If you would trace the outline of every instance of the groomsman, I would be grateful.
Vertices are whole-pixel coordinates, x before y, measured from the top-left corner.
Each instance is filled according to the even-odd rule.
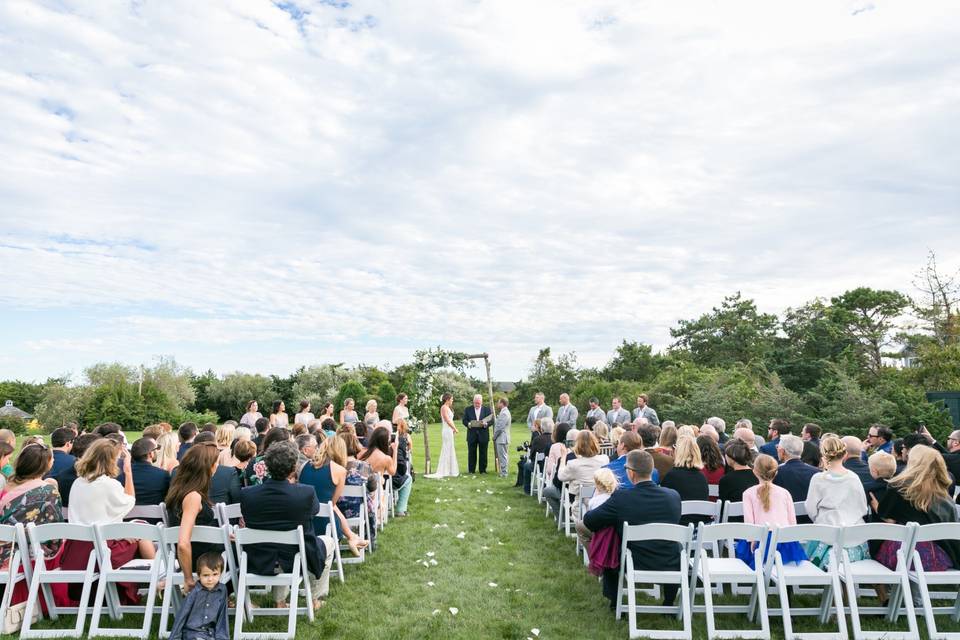
[[[551,407],[545,404],[545,395],[541,392],[535,393],[535,403],[528,413],[527,424],[531,434],[531,438],[533,437],[534,425],[534,420],[540,420],[544,418],[553,418],[553,412]]]
[[[576,429],[578,414],[578,409],[570,403],[570,399],[568,394],[564,393],[559,396],[559,401],[560,405],[557,412],[556,421],[558,423],[565,423]]]
[[[612,428],[618,425],[624,425],[631,422],[631,414],[621,406],[621,401],[619,397],[614,397],[612,400],[612,409],[606,413],[606,423]]]
[[[499,465],[499,477],[507,477],[508,467],[510,432],[512,417],[508,407],[508,400],[502,397],[498,402],[499,411],[494,424],[494,429],[493,438],[495,449],[495,455]]]
[[[587,418],[593,417],[598,421],[606,422],[606,414],[600,406],[598,398],[592,397],[589,401],[589,409],[586,415]]]
[[[465,410],[462,421],[467,430],[468,458],[468,472],[472,475],[477,469],[481,475],[486,473],[487,459],[487,450],[489,439],[489,426],[492,416],[490,408],[482,404],[482,395],[476,394],[473,399],[473,404]]]
[[[655,410],[647,404],[648,398],[646,394],[640,394],[637,398],[637,407],[633,410],[632,415],[633,419],[642,418],[646,419],[652,426],[659,426],[660,422]]]

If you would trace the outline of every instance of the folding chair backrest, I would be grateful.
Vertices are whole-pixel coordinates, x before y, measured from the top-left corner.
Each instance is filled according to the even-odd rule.
[[[333,507],[332,502],[323,502],[319,504],[319,507],[315,517],[332,519],[333,515]],[[320,532],[317,532],[318,535],[321,535]]]
[[[69,523],[53,523],[37,525],[33,523],[28,523],[27,531],[32,544],[38,545],[55,539],[80,541],[96,543],[95,532],[93,526]]]
[[[726,540],[744,540],[765,543],[768,529],[765,525],[742,523],[730,523],[708,524],[701,523],[697,533],[698,541],[703,544]]]
[[[594,484],[579,484],[579,496],[587,498],[591,498],[595,495],[596,487]]]
[[[815,541],[822,542],[832,547],[840,544],[841,527],[827,525],[807,524],[800,524],[774,529],[774,538],[773,542],[777,543]]]
[[[545,458],[545,454],[541,452],[542,453],[537,453],[535,459],[535,464],[537,465],[540,463],[544,462]]]
[[[685,500],[681,502],[682,511],[681,509],[681,516],[703,516],[711,518],[714,521],[718,521],[720,516],[720,504],[716,502],[697,500]]]
[[[719,498],[719,485],[715,484],[708,484],[708,496],[711,498]]]
[[[905,551],[912,538],[914,528],[904,525],[885,523],[869,523],[844,527],[841,536],[841,545],[845,548],[859,545],[869,540],[887,540],[901,542]]]
[[[214,508],[215,516],[218,520],[220,526],[229,526],[232,520],[238,519],[242,517],[240,503],[235,503],[231,504],[217,503]]]
[[[722,520],[724,523],[728,522],[731,517],[743,517],[744,511],[742,502],[724,501]]]
[[[638,525],[630,525],[625,522],[623,527],[622,538],[623,549],[628,542],[635,542],[656,540],[665,541],[671,541],[685,546],[689,546],[693,531],[693,525],[685,526],[662,523],[654,523]]]
[[[292,545],[299,545],[303,538],[302,527],[298,527],[297,529],[285,531],[280,531],[253,529],[247,528],[237,528],[235,532],[235,538],[238,545],[250,545],[264,543],[268,543]]]
[[[795,516],[798,518],[802,516],[807,516],[807,512],[806,507],[804,501],[795,501],[794,506]]]
[[[165,512],[163,505],[137,505],[125,516],[124,520],[137,519],[143,519],[162,520],[166,525]]]
[[[16,525],[5,524],[0,526],[0,544],[16,543],[18,542],[17,537]]]
[[[128,522],[95,525],[96,532],[102,542],[119,539],[146,539],[158,543],[162,543],[162,537],[158,525],[152,524]]]
[[[347,497],[354,498],[365,498],[367,492],[366,491],[364,486],[358,485],[345,485],[341,493],[341,498]]]
[[[926,524],[919,526],[915,532],[914,543],[935,541],[942,540],[960,540],[960,522],[945,522],[941,523]]]
[[[209,544],[223,544],[224,540],[224,532],[222,527],[206,526],[197,525],[192,528],[191,541]],[[179,525],[174,527],[164,527],[162,531],[162,538],[165,545],[171,545],[175,547],[178,544],[180,529]]]

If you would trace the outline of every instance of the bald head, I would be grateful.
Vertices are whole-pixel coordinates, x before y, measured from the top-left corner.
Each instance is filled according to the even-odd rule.
[[[715,443],[719,443],[719,434],[716,428],[708,423],[701,426],[700,431],[700,435],[706,435],[713,439]]]
[[[846,447],[846,458],[859,458],[862,451],[862,444],[861,440],[853,436],[845,436],[840,439]]]
[[[738,439],[746,443],[750,447],[755,447],[755,435],[751,428],[743,427],[737,427],[734,432],[734,438]]]

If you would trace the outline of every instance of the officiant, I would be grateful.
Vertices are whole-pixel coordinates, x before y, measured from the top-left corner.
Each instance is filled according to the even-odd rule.
[[[465,410],[462,421],[467,429],[468,459],[468,471],[471,475],[477,471],[481,474],[486,474],[488,442],[490,438],[489,433],[489,427],[493,418],[491,409],[483,404],[482,396],[478,394],[473,397],[473,404]]]

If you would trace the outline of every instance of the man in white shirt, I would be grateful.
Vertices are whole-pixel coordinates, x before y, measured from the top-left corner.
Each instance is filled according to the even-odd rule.
[[[651,425],[660,426],[660,422],[655,410],[647,404],[648,398],[646,394],[639,394],[636,401],[637,406],[633,411],[632,416],[634,419],[643,418],[647,420]]]
[[[545,395],[541,392],[535,393],[535,404],[529,411],[527,421],[528,427],[531,433],[531,438],[533,437],[534,425],[534,420],[540,420],[544,418],[553,418],[553,412],[551,407],[545,404]]]
[[[614,397],[611,402],[612,406],[611,410],[606,413],[606,423],[612,428],[619,425],[628,425],[631,421],[631,414],[621,406],[621,401],[619,397]]]
[[[556,421],[558,423],[565,423],[575,428],[577,424],[578,414],[578,409],[570,403],[570,399],[568,393],[564,393],[559,396],[559,401],[560,405],[557,412]]]

